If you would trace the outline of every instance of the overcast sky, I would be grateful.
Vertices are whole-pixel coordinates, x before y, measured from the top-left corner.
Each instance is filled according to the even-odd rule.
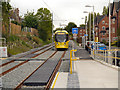
[[[89,8],[84,6],[87,5],[93,5],[95,6],[95,10],[96,14],[98,11],[101,15],[103,8],[103,6],[108,6],[109,0],[11,0],[10,4],[14,7],[17,8],[19,8],[20,12],[20,15],[25,15],[23,14],[27,13],[27,9],[28,11],[32,11],[37,12],[37,8],[38,9],[42,7],[48,8],[52,13],[53,11],[54,19],[54,24],[56,28],[61,26],[60,25],[60,24],[64,24],[67,25],[69,21],[70,22],[74,22],[78,26],[83,23],[84,23],[84,19],[80,19],[83,18],[86,16],[87,16],[89,15],[82,12],[85,11],[92,12],[93,10],[93,8]],[[110,2],[113,2],[113,0],[110,0]],[[66,20],[68,21],[65,21]]]

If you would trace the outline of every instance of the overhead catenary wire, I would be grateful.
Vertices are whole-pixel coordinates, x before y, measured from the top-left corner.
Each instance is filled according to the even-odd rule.
[[[65,20],[61,19],[61,17],[58,16],[56,13],[53,11],[53,9],[51,9],[51,7],[44,0],[42,0],[43,2],[52,12],[58,18],[58,20],[54,20],[54,21],[65,21]],[[60,20],[59,20],[60,19]]]

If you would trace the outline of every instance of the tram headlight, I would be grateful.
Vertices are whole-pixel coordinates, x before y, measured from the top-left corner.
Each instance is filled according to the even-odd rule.
[[[66,45],[66,42],[64,42],[64,45]]]

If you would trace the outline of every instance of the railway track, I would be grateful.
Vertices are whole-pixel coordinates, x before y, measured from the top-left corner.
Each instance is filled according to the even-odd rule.
[[[1,73],[0,72],[0,77],[5,75],[6,74],[19,67],[20,66],[21,66],[29,61],[29,59],[26,60],[20,63],[9,69]],[[32,58],[34,58],[46,52],[52,48],[51,46],[50,48],[49,48],[38,54],[31,57]],[[1,65],[2,67],[6,65],[10,65],[8,64],[15,62],[15,60],[11,60],[10,62],[5,63]],[[39,51],[45,49],[45,47],[43,48],[39,50],[38,51]],[[37,51],[34,52],[35,54]],[[48,46],[47,45],[47,47],[48,47]],[[32,52],[32,53],[33,53],[33,52]]]
[[[42,48],[40,48],[40,49],[27,54],[14,59],[2,64],[1,66],[0,64],[0,68],[14,62],[16,59],[22,58],[31,54],[33,54],[46,48],[51,46],[51,44],[46,46]],[[34,57],[33,56],[33,58],[34,58]]]
[[[17,90],[21,88],[24,88],[25,85],[25,87],[34,86],[32,87],[36,86],[41,85],[43,89],[47,89],[50,88],[52,82],[56,74],[56,73],[58,70],[62,61],[62,59],[64,56],[66,52],[65,50],[62,54],[63,55],[59,55],[60,57],[59,56],[57,60],[52,60],[55,56],[57,53],[57,51],[56,51],[50,56],[40,65],[29,75],[19,84],[18,85],[15,89],[14,87],[14,90]],[[39,78],[35,77],[37,78],[35,79],[34,80],[35,76],[39,76]],[[42,82],[39,80],[37,79],[40,79],[44,81]],[[33,79],[33,82],[31,82],[31,79]],[[38,81],[34,81],[37,80],[38,80]],[[42,72],[43,71],[45,72]]]

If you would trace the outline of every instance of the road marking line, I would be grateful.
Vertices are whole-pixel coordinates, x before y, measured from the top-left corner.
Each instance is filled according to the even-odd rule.
[[[53,84],[52,89],[53,90],[54,87],[56,83],[57,79],[59,75],[59,72],[58,72]]]

